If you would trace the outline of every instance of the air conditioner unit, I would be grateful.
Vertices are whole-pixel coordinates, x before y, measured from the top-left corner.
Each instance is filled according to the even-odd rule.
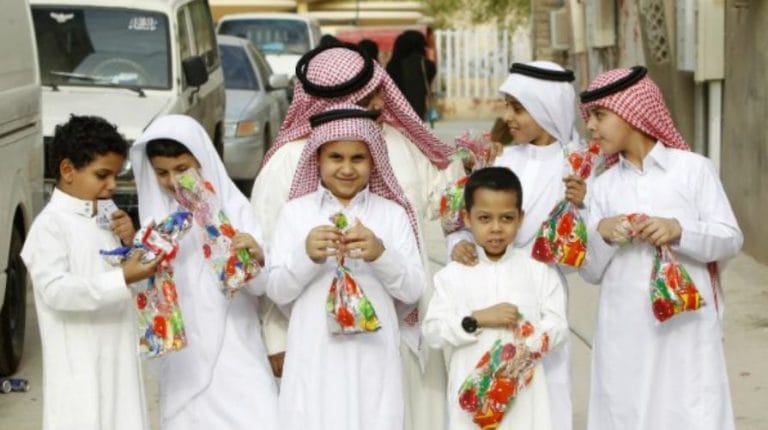
[[[550,49],[567,51],[570,46],[570,34],[571,30],[570,21],[566,8],[563,7],[556,10],[550,11]]]
[[[616,42],[616,13],[614,0],[595,0],[586,3],[587,30],[588,36],[587,45],[591,48],[604,48],[614,46]]]

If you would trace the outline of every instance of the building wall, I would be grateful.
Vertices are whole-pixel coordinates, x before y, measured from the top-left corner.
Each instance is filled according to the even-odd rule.
[[[721,166],[721,176],[745,237],[744,251],[764,263],[768,263],[768,184],[768,114],[768,38],[755,36],[768,34],[768,2],[761,0],[727,0],[726,4],[725,27],[726,36],[725,45],[726,54],[723,117],[723,136]]]
[[[568,51],[553,50],[550,45],[550,12],[564,6],[564,0],[531,0],[531,9],[532,15],[531,20],[531,24],[533,47],[533,60],[546,60],[555,62],[561,64],[567,64],[568,58]]]

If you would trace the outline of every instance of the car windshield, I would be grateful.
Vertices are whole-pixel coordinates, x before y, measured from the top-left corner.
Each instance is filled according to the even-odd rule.
[[[266,54],[289,54],[302,55],[310,50],[309,33],[309,27],[302,21],[283,19],[243,19],[225,21],[220,25],[219,33],[248,39]]]
[[[234,45],[219,45],[219,49],[224,75],[225,89],[248,90],[258,91],[260,87],[254,72],[253,66],[243,47]]]
[[[137,88],[168,89],[171,84],[167,18],[162,14],[140,10],[109,8],[34,7],[32,11],[36,35],[41,78],[43,85],[120,86]]]

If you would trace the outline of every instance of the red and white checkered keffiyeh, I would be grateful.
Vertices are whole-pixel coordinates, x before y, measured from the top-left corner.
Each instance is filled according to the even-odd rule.
[[[450,164],[451,147],[443,143],[426,127],[384,69],[374,60],[374,74],[366,85],[348,95],[329,98],[316,97],[306,93],[300,83],[296,85],[293,99],[279,133],[273,145],[264,157],[263,165],[267,163],[273,154],[286,143],[309,136],[311,128],[309,122],[311,116],[328,110],[331,106],[343,103],[354,104],[363,99],[377,89],[381,89],[384,102],[382,117],[383,121],[398,129],[410,141],[415,144],[436,167],[442,170]],[[318,54],[307,64],[306,77],[310,82],[324,86],[334,86],[348,81],[361,72],[365,62],[359,52],[343,47],[334,47]]]
[[[320,182],[318,163],[318,150],[325,143],[342,140],[359,140],[366,143],[370,152],[373,164],[368,184],[369,191],[396,203],[404,208],[408,216],[415,237],[418,241],[418,225],[415,211],[398,182],[390,165],[386,145],[382,137],[380,128],[373,119],[363,118],[343,118],[324,123],[311,130],[308,143],[304,148],[296,170],[294,176],[289,195],[289,201],[316,191]],[[350,109],[364,111],[361,107],[351,104],[340,104],[330,106],[328,110]]]
[[[664,101],[662,94],[658,86],[646,75],[639,81],[628,88],[608,95],[602,98],[581,105],[581,113],[586,123],[592,109],[598,106],[606,108],[612,111],[630,124],[668,147],[683,150],[691,150],[674,124],[671,115]],[[596,77],[588,87],[588,91],[603,87],[624,78],[632,71],[628,68],[619,68],[602,73]],[[605,165],[611,165],[618,161],[618,155],[609,156]]]

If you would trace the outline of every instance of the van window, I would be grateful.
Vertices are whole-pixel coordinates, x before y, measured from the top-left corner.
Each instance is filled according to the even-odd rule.
[[[219,33],[248,39],[266,54],[293,54],[302,55],[310,50],[309,32],[307,24],[303,21],[287,19],[235,19],[222,22],[219,29]]]
[[[192,34],[194,35],[197,55],[201,56],[205,60],[209,73],[219,66],[219,57],[212,20],[208,4],[203,0],[197,0],[189,5],[189,8],[192,20]]]
[[[178,10],[177,16],[178,28],[179,47],[179,51],[180,59],[183,60],[190,57],[192,54],[192,49],[190,41],[190,36],[185,10],[185,8]]]
[[[41,80],[44,85],[123,86],[162,89],[171,88],[168,25],[166,17],[158,13],[136,9],[83,7],[43,7],[32,7],[33,18],[37,42]]]
[[[258,91],[260,87],[250,60],[247,55],[245,50],[241,46],[229,45],[220,45],[220,51],[225,84],[226,89]]]

